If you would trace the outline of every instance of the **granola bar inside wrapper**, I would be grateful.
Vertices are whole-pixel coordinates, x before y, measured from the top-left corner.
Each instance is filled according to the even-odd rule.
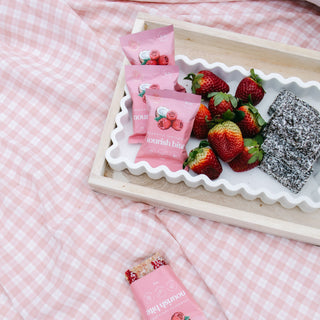
[[[129,284],[140,311],[144,320],[203,320],[207,319],[192,296],[190,294],[181,281],[177,277],[161,253],[157,252],[144,260],[139,264],[132,267],[125,272],[126,279]]]

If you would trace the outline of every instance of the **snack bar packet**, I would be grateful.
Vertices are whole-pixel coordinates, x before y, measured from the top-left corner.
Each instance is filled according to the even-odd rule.
[[[168,167],[171,171],[183,170],[183,163],[187,157],[186,145],[190,137],[193,125],[194,119],[201,103],[201,96],[193,94],[167,90],[147,89],[145,94],[147,103],[149,108],[148,125],[147,132],[144,141],[136,155],[135,162],[146,161],[153,167],[164,165]]]
[[[129,143],[143,143],[147,130],[148,118],[149,110],[146,103],[145,91],[147,88],[160,89],[165,89],[174,90],[176,86],[179,74],[179,66],[156,66],[148,65],[144,66],[138,65],[127,65],[125,68],[125,76],[126,82],[132,101],[132,111],[133,133],[129,138]]]
[[[120,43],[123,51],[128,59],[130,64],[135,65],[144,65],[148,64],[157,65],[174,65],[175,63],[174,31],[173,25],[158,28],[139,32],[123,36],[120,39]]]
[[[206,320],[206,318],[196,302],[178,278],[160,253],[156,253],[138,265],[127,270],[125,274],[127,280],[130,285],[132,291],[140,311],[144,320]]]

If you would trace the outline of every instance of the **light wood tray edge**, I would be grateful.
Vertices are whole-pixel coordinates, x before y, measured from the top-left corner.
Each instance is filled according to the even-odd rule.
[[[168,193],[164,191],[154,190],[150,188],[116,180],[108,177],[103,177],[92,174],[90,178],[90,186],[95,190],[100,192],[141,202],[175,211],[181,213],[195,216],[206,219],[215,221],[270,234],[317,245],[320,245],[320,233],[318,229],[313,228],[277,219],[259,215],[253,213],[213,204],[208,205],[206,202],[178,195],[174,195],[174,197],[168,198]]]
[[[202,25],[195,24],[179,20],[153,16],[149,14],[140,12],[137,16],[135,27],[133,31],[138,30],[142,30],[141,26],[150,25],[160,26],[163,25],[173,24],[175,29],[181,29],[189,33],[198,33],[208,35],[213,38],[224,39],[227,41],[232,41],[240,44],[249,45],[265,49],[292,55],[299,57],[304,57],[318,61],[320,60],[320,52],[308,49],[286,44],[242,34],[230,31],[226,31],[221,29],[209,27]]]

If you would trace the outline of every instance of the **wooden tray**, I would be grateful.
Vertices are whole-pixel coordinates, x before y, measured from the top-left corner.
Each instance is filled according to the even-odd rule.
[[[138,176],[131,175],[126,169],[120,172],[112,170],[105,159],[105,152],[111,142],[110,135],[115,126],[115,118],[120,109],[120,101],[123,96],[125,83],[124,74],[124,68],[125,60],[119,76],[111,106],[105,124],[88,182],[93,190],[107,194],[123,197],[161,207],[211,220],[267,233],[316,245],[320,245],[320,209],[310,213],[302,212],[299,208],[285,209],[279,204],[268,205],[259,200],[248,201],[240,196],[227,196],[222,191],[214,192],[208,192],[203,187],[189,188],[182,182],[178,184],[171,184],[163,178],[159,180],[152,180],[145,174]],[[175,54],[184,54],[191,59],[202,58],[211,63],[217,61],[225,63],[227,66],[240,65],[247,69],[253,67],[262,71],[266,74],[274,72],[281,74],[285,77],[298,76],[304,81],[318,80],[320,72],[320,53],[314,51],[282,44],[239,34],[175,20],[156,17],[141,13],[137,16],[132,33],[173,24],[175,31]]]

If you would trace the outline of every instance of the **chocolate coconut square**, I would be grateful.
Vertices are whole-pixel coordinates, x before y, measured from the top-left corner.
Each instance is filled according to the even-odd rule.
[[[298,98],[290,91],[282,89],[274,101],[267,112],[272,116],[263,132],[264,142],[261,146],[265,153],[264,157],[260,165],[260,169],[271,175],[279,182],[295,193],[299,192],[309,178],[312,172],[314,164],[320,154],[320,115],[318,111],[304,101]]]

